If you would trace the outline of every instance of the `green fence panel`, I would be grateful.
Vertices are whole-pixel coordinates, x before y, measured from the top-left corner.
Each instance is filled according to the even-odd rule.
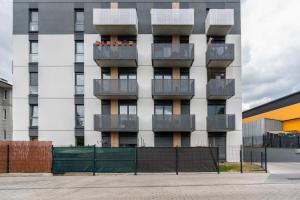
[[[53,173],[77,172],[92,172],[93,170],[93,157],[94,149],[91,145],[90,147],[54,147],[53,150],[53,167],[52,169]]]
[[[135,170],[135,148],[101,148],[97,147],[96,150],[96,172],[103,173],[123,173],[134,172]]]

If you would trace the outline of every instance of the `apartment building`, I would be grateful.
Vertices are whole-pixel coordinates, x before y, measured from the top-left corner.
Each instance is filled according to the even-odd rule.
[[[0,124],[0,140],[11,140],[12,138],[12,86],[11,84],[7,82],[7,80],[0,78],[0,117],[1,115]]]
[[[121,147],[144,146],[156,147],[177,146],[220,146],[220,156],[230,161],[238,158],[225,149],[242,144],[241,55],[240,0],[224,1],[205,0],[159,1],[155,0],[147,1],[140,0],[126,1],[92,0],[86,2],[82,0],[14,0],[13,42],[14,58],[14,90],[13,95],[14,117],[14,140],[52,140],[55,146],[78,145],[93,145],[109,147]]]

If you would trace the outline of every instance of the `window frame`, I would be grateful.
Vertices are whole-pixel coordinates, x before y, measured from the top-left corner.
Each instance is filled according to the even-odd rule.
[[[32,104],[30,105],[29,116],[29,127],[32,128],[38,128],[38,118],[39,120],[38,111],[38,105],[36,104]],[[35,126],[32,125],[33,119],[36,119],[37,121],[37,125]],[[34,113],[35,109],[34,109],[36,106],[36,117]]]
[[[85,118],[84,113],[84,105],[82,104],[76,104],[75,107],[75,128],[84,128],[84,122]],[[82,115],[78,114],[79,112],[77,111],[79,111],[78,107],[82,107],[83,110],[81,111],[83,112]],[[82,124],[80,125],[79,121],[77,120],[82,120]]]
[[[82,40],[76,40],[75,43],[75,63],[83,63],[84,61],[84,41]],[[78,50],[79,49],[77,45],[80,44],[82,43],[82,53],[79,53]]]
[[[75,9],[74,14],[74,32],[84,32],[84,22],[85,18],[84,20],[85,16],[84,13],[84,9]],[[78,22],[77,18],[78,19],[77,15],[78,13],[82,13],[83,17],[83,19],[82,23]],[[78,28],[77,29],[78,25],[82,25],[83,28],[82,29]]]
[[[38,32],[39,30],[39,13],[38,9],[29,9],[29,24],[28,22],[29,26],[29,32]],[[33,21],[33,13],[37,13],[37,20],[35,21]],[[31,25],[36,25],[37,29],[36,30],[32,30],[31,27]]]
[[[84,95],[84,73],[82,72],[76,72],[75,75],[75,95]],[[82,84],[78,84],[79,81],[78,80],[80,79],[76,78],[80,76],[82,76],[83,83]],[[82,90],[81,90],[78,88],[82,88]],[[81,92],[78,91],[83,91]]]
[[[5,122],[7,119],[7,109],[5,108],[3,108],[3,116],[2,117]]]

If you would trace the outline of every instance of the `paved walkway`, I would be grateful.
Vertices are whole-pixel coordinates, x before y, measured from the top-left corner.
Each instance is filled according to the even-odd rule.
[[[268,171],[273,174],[300,174],[300,163],[295,163],[289,162],[283,163],[285,162],[280,163],[276,163],[270,162],[268,164]]]
[[[0,199],[7,200],[18,199],[27,200],[57,200],[61,199],[68,200],[88,200],[123,199],[121,200],[146,199],[152,200],[159,199],[167,200],[186,199],[226,199],[230,200],[237,199],[270,199],[274,200],[291,199],[300,199],[300,175],[273,175],[262,173],[256,174],[182,174],[177,176],[172,174],[142,174],[135,176],[131,174],[121,175],[77,176],[32,176],[0,177]]]

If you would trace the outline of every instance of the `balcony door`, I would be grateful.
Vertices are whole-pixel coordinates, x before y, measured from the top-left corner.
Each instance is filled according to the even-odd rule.
[[[168,116],[173,114],[173,108],[172,104],[156,104],[155,107],[154,114],[157,115],[166,115]]]
[[[137,109],[136,100],[135,102],[127,101],[129,102],[123,101],[125,102],[119,101],[119,113],[120,117],[119,119],[120,127],[128,128],[133,127],[136,125],[136,121]]]
[[[110,70],[107,70],[103,69],[101,75],[102,80],[103,80],[102,84],[102,88],[103,92],[111,92],[111,84],[106,80],[110,80],[111,79]]]
[[[120,86],[120,88],[119,86],[121,92],[125,92],[126,94],[126,92],[130,93],[134,92],[136,88],[135,88],[136,86],[135,81],[132,80],[136,80],[136,73],[132,72],[126,72],[128,73],[121,72],[119,75],[120,83],[119,81]]]
[[[155,88],[155,92],[162,93],[171,93],[172,91],[172,71],[168,69],[169,70],[156,70],[154,74],[155,83],[154,90]]]

